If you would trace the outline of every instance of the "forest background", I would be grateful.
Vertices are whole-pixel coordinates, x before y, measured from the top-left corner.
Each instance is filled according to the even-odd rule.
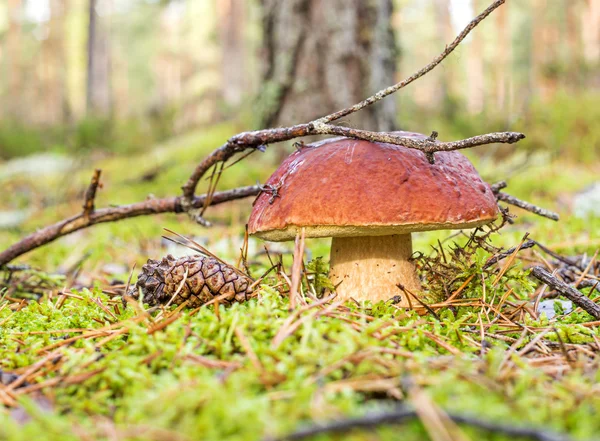
[[[265,80],[269,67],[264,14],[270,2],[235,0],[1,0],[0,11],[0,160],[44,150],[74,154],[96,150],[112,152],[139,152],[160,141],[225,120],[235,121],[237,130],[260,128],[277,121],[264,116]],[[600,147],[600,129],[595,123],[600,115],[600,2],[596,0],[534,0],[508,3],[480,27],[476,37],[471,36],[444,65],[410,88],[388,100],[397,100],[396,128],[425,132],[437,129],[445,140],[496,130],[527,130],[527,148],[567,155],[576,160],[592,160]],[[394,80],[402,79],[429,61],[485,3],[481,0],[395,0],[390,8],[390,22],[394,32]],[[587,147],[572,139],[581,134]]]

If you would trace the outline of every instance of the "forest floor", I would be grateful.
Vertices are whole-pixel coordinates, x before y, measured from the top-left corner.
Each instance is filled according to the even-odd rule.
[[[161,239],[165,227],[191,237],[228,262],[238,261],[251,199],[209,209],[207,217],[215,224],[209,229],[194,224],[184,215],[160,215],[95,226],[47,245],[14,262],[34,268],[0,273],[0,440],[54,439],[161,440],[242,440],[273,439],[319,424],[386,412],[416,411],[416,418],[404,418],[400,426],[384,424],[344,435],[344,439],[397,439],[400,429],[404,439],[515,439],[506,427],[526,427],[522,438],[550,439],[554,432],[578,439],[594,439],[600,431],[600,333],[593,317],[568,302],[553,302],[552,290],[542,288],[527,270],[538,263],[557,270],[564,264],[536,245],[488,267],[486,263],[496,253],[468,243],[468,236],[446,231],[416,235],[413,246],[425,255],[420,272],[433,306],[405,312],[391,302],[375,304],[341,304],[330,298],[313,299],[309,292],[322,293],[329,243],[323,240],[308,240],[305,260],[313,281],[304,286],[306,305],[290,312],[286,284],[275,276],[265,280],[255,297],[244,303],[186,310],[173,307],[146,312],[141,305],[124,305],[114,293],[147,259],[190,252]],[[83,158],[41,157],[38,163],[0,164],[0,224],[0,248],[5,248],[29,232],[79,211],[93,168],[102,168],[102,186],[95,201],[98,207],[178,194],[197,161],[237,130],[226,123],[208,131],[188,135],[129,158],[96,154]],[[510,155],[506,161],[484,155],[472,157],[483,178],[489,182],[508,180],[507,193],[560,213],[559,223],[510,207],[516,221],[487,237],[492,246],[506,249],[520,245],[525,234],[556,253],[590,262],[588,273],[574,276],[599,277],[600,267],[592,257],[600,246],[600,217],[585,213],[585,188],[599,180],[600,164],[570,164],[541,153]],[[271,146],[266,153],[256,153],[224,172],[220,189],[263,182],[273,169],[279,148]],[[254,277],[271,265],[260,241],[250,240],[248,256]],[[284,269],[291,269],[293,244],[269,245],[271,255],[282,254]],[[599,293],[581,290],[597,302]],[[47,170],[39,164],[60,164]],[[338,435],[318,435],[321,440]]]

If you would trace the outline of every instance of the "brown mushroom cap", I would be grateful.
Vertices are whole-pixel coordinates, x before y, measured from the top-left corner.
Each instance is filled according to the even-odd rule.
[[[267,184],[277,189],[277,197],[267,190],[257,197],[248,225],[249,233],[271,241],[293,240],[301,227],[305,227],[306,237],[346,237],[402,234],[429,230],[471,228],[488,223],[496,218],[498,211],[497,202],[488,184],[484,182],[468,159],[457,151],[435,153],[435,164],[430,164],[421,151],[400,146],[345,138],[337,138],[303,147],[290,155],[269,179]],[[402,136],[424,138],[420,133],[396,132]]]

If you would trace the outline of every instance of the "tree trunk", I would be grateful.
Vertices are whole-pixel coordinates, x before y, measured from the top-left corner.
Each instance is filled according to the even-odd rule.
[[[567,68],[566,73],[563,77],[563,87],[573,91],[578,90],[583,86],[582,81],[582,64],[583,56],[581,52],[582,46],[581,38],[582,28],[582,24],[580,19],[582,10],[580,2],[567,2],[564,6],[564,13],[566,25],[566,35],[567,55],[566,60],[560,62],[566,62]]]
[[[557,53],[561,43],[559,29],[551,20],[547,13],[547,0],[534,0],[531,5],[532,10],[531,55],[530,84],[530,90],[534,93],[540,96],[542,100],[546,101],[554,96],[558,85],[559,76],[556,70],[558,58]]]
[[[66,63],[64,39],[65,29],[65,18],[69,2],[61,0],[51,0],[49,3],[51,14],[48,37],[41,43],[41,61],[38,65],[39,98],[36,100],[40,105],[32,112],[35,120],[41,124],[56,125],[63,123],[68,117],[68,110],[65,91],[66,87],[65,67]]]
[[[98,4],[97,0],[89,0],[88,55],[87,102],[87,109],[88,113],[102,116],[109,116],[112,106],[110,80],[110,58],[109,35],[108,27],[101,19],[96,9]],[[104,4],[107,8],[110,2],[105,2]]]
[[[236,106],[240,104],[244,95],[248,82],[247,77],[245,58],[247,51],[244,35],[247,6],[245,0],[220,0],[217,2],[218,12],[218,25],[219,37],[221,45],[221,77],[223,82],[222,93],[224,102],[229,106]]]
[[[500,115],[505,115],[508,119],[513,110],[506,106],[509,101],[509,85],[510,77],[507,73],[512,64],[512,44],[510,28],[510,22],[508,18],[510,3],[507,3],[498,9],[496,17],[497,35],[498,37],[496,43],[497,50],[495,67],[496,71],[496,103],[495,110]]]
[[[262,0],[263,10],[263,42],[264,70],[258,102],[259,126],[263,128],[289,125],[308,121],[360,101],[377,91],[394,83],[396,68],[396,47],[391,22],[393,7],[393,0]],[[347,124],[369,130],[390,131],[396,127],[396,105],[393,97],[380,102],[342,121]]]
[[[456,113],[456,105],[455,98],[457,94],[454,88],[457,83],[453,67],[454,63],[446,63],[438,73],[440,79],[436,96],[437,105],[440,107],[445,118],[452,118]],[[434,0],[434,7],[436,31],[441,47],[454,39],[454,32],[452,26],[450,8],[450,0]],[[481,91],[474,86],[472,89],[476,100],[481,96]],[[482,63],[481,58],[478,62]],[[482,97],[479,101],[483,102]]]
[[[600,59],[600,0],[587,0],[586,10],[583,13],[583,46],[584,56],[587,62],[591,64],[599,63]]]
[[[481,113],[484,109],[485,92],[484,75],[484,54],[482,38],[476,35],[471,37],[469,44],[467,63],[467,75],[468,83],[467,108],[470,114],[475,114]],[[473,10],[479,11],[481,1],[473,0]],[[500,9],[506,8],[504,4]]]
[[[6,58],[8,66],[7,98],[5,102],[5,110],[10,118],[18,119],[21,115],[21,106],[22,100],[21,93],[22,89],[21,76],[22,76],[21,67],[22,58],[21,53],[21,25],[22,5],[21,0],[8,0],[7,8],[8,28],[5,38],[6,43]]]

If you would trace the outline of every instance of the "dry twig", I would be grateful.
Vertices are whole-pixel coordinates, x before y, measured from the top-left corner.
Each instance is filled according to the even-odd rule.
[[[101,169],[95,169],[89,186],[87,190],[86,190],[83,207],[83,213],[84,217],[88,217],[94,212],[95,208],[95,198],[97,190],[100,185]]]
[[[127,205],[112,207],[96,210],[87,217],[82,213],[63,220],[32,233],[0,253],[0,266],[1,266],[30,251],[55,240],[61,237],[96,224],[116,221],[139,216],[163,213],[183,213],[182,196],[159,199],[149,199],[145,201]],[[260,187],[256,185],[215,193],[210,204],[215,205],[234,200],[256,195],[260,192]],[[202,207],[208,195],[203,195],[194,198],[192,207]]]
[[[499,191],[507,187],[507,183],[504,181],[499,181],[499,182],[491,185],[491,188],[498,201],[506,202],[507,203],[547,218],[558,221],[560,216],[556,213],[528,202],[519,199],[506,193]]]
[[[274,441],[294,441],[308,438],[325,433],[344,433],[358,428],[371,429],[386,424],[401,424],[420,417],[415,410],[401,406],[391,411],[371,414],[362,417],[352,418],[315,426],[300,430],[273,440]],[[533,427],[515,426],[486,421],[470,416],[447,413],[448,417],[454,422],[471,426],[489,432],[502,434],[513,437],[522,437],[538,441],[570,441],[569,437]]]
[[[548,285],[554,289],[590,314],[596,319],[600,319],[600,306],[584,295],[576,289],[559,280],[546,270],[540,266],[536,266],[531,269],[531,274],[539,280]]]

